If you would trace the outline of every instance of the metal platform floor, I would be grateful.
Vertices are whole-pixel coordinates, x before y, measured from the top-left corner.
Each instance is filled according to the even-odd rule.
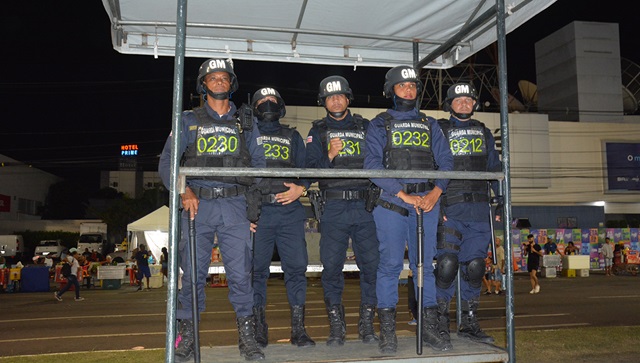
[[[316,341],[316,347],[300,348],[294,347],[288,343],[270,344],[264,351],[266,359],[258,362],[271,363],[296,362],[315,362],[320,363],[329,362],[333,363],[346,362],[354,363],[375,362],[431,363],[440,362],[452,363],[483,362],[508,362],[508,354],[504,349],[491,345],[472,342],[465,339],[460,339],[452,333],[453,350],[445,352],[436,352],[428,347],[423,347],[423,354],[419,356],[416,352],[415,336],[408,336],[398,337],[398,351],[395,356],[383,355],[379,352],[377,344],[364,344],[358,340],[348,340],[343,347],[327,347],[324,341]],[[201,347],[201,362],[229,363],[234,362],[247,362],[240,356],[238,346],[224,346],[220,347]]]

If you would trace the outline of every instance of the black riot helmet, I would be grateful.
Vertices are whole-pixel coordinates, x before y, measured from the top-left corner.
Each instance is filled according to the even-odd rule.
[[[233,69],[233,64],[231,60],[227,59],[209,59],[200,65],[197,81],[197,92],[202,95],[210,95],[216,99],[225,99],[229,98],[231,94],[239,88],[238,81]],[[214,93],[209,91],[204,83],[206,75],[216,72],[226,72],[229,74],[231,85],[228,93]]]
[[[454,84],[448,88],[446,98],[443,104],[443,110],[451,113],[456,117],[463,120],[468,119],[473,115],[474,111],[478,109],[479,106],[477,93],[475,88],[472,83],[468,82],[460,82]],[[460,114],[454,111],[451,106],[454,99],[459,97],[468,97],[473,99],[476,103],[474,107],[472,108],[471,113],[465,114]]]
[[[418,73],[413,67],[403,65],[392,68],[386,73],[384,86],[383,93],[386,98],[390,98],[395,95],[393,88],[396,84],[406,82],[415,82],[417,87],[417,93],[420,94],[422,89],[423,85],[419,78]]]
[[[324,106],[326,98],[329,96],[337,94],[345,94],[351,104],[354,98],[348,82],[345,78],[340,76],[335,75],[327,77],[321,81],[319,85],[318,102],[319,105]]]
[[[284,101],[277,90],[269,87],[265,87],[256,91],[252,97],[251,101],[251,105],[255,114],[259,120],[266,121],[274,121],[284,117],[286,113],[286,109]],[[257,105],[258,101],[269,96],[275,97],[277,100],[277,104],[271,101],[267,101]]]

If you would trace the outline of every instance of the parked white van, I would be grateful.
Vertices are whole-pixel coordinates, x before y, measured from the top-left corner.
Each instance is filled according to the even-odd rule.
[[[24,246],[23,239],[22,235],[0,235],[0,254],[4,257],[20,257],[23,251]]]

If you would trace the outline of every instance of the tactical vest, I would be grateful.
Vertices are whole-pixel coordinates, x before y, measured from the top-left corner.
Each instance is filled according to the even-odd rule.
[[[209,116],[204,107],[192,109],[196,117],[196,139],[194,144],[187,146],[180,165],[188,167],[251,167],[251,158],[243,131],[237,119],[227,120],[216,120]],[[250,185],[254,182],[254,177],[215,176],[199,177],[199,179],[218,181],[231,184]]]
[[[405,120],[396,120],[387,111],[377,115],[384,119],[387,136],[387,143],[384,149],[384,155],[383,164],[386,169],[395,170],[435,170],[435,164],[432,147],[431,129],[426,115],[420,113],[421,119]]]
[[[295,128],[291,128],[283,124],[282,127],[277,133],[271,134],[267,134],[261,131],[261,135],[258,139],[258,145],[262,145],[264,150],[267,168],[295,168],[295,157],[293,147],[293,136]],[[262,181],[262,194],[278,194],[289,189],[283,185],[284,182],[293,182],[293,179],[281,178],[268,178]]]
[[[350,129],[329,129],[324,119],[314,121],[312,127],[318,128],[321,142],[324,150],[328,152],[329,148],[329,141],[333,138],[338,137],[343,140],[343,148],[333,161],[335,169],[363,169],[364,165],[364,157],[366,132],[364,128],[364,118],[358,114],[353,114],[354,127]],[[320,190],[331,189],[338,189],[349,190],[366,188],[370,185],[370,181],[366,179],[320,179],[318,183]]]
[[[484,124],[476,120],[468,120],[470,127],[458,128],[454,127],[450,119],[440,119],[438,122],[445,136],[447,137],[454,160],[454,171],[487,171],[488,159],[487,130]],[[488,185],[486,181],[482,180],[471,180],[451,179],[448,185],[446,196],[442,197],[445,205],[450,205],[465,201],[484,201],[488,196]],[[469,193],[477,194],[477,197],[467,197],[466,200],[459,198],[451,198],[456,196]]]

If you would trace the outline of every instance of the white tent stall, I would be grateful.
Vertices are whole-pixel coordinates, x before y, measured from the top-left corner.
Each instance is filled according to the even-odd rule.
[[[151,213],[127,225],[127,230],[130,237],[130,251],[143,243],[152,253],[155,259],[159,260],[161,253],[161,249],[168,246],[169,210],[168,206],[163,206]]]

